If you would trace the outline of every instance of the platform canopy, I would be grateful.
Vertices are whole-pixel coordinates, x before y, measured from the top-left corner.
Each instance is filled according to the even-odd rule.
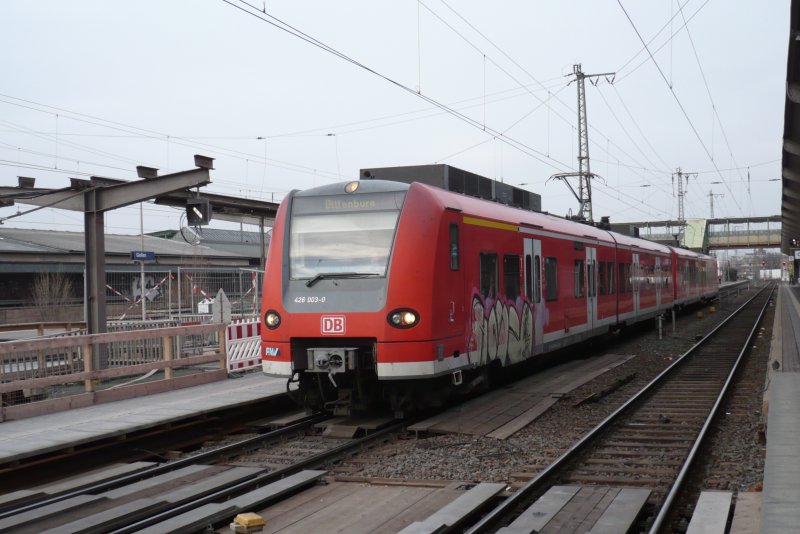
[[[800,0],[792,0],[790,11],[790,29],[788,51],[785,111],[782,153],[782,192],[781,213],[782,219],[781,252],[792,255],[794,250],[800,250],[800,66],[798,62],[800,58]]]

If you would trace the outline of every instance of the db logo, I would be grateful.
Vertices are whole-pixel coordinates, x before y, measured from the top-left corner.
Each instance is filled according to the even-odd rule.
[[[321,334],[338,335],[345,335],[345,316],[321,316]]]

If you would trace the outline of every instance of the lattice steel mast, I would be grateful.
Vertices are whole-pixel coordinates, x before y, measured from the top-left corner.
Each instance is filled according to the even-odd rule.
[[[687,192],[688,184],[688,179],[691,177],[696,177],[698,173],[691,173],[683,172],[681,168],[677,168],[675,173],[673,173],[673,181],[676,175],[677,176],[678,190],[678,221],[682,223],[685,219],[684,210],[684,199]],[[686,183],[684,186],[684,177],[686,179]]]
[[[561,173],[553,175],[550,179],[560,179],[565,182],[580,204],[576,219],[593,222],[591,190],[591,179],[596,176],[591,172],[590,167],[587,111],[585,93],[585,78],[596,79],[603,76],[609,83],[613,83],[614,72],[593,74],[586,74],[581,71],[581,64],[577,64],[572,67],[577,86],[578,128],[578,173]],[[577,193],[567,178],[578,177],[578,189]]]

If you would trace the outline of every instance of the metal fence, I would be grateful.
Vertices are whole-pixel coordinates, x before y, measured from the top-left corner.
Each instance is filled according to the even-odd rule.
[[[232,314],[237,317],[259,316],[260,304],[260,291],[264,272],[252,269],[233,268],[227,269],[179,268],[167,271],[145,271],[144,275],[138,270],[107,272],[106,297],[109,320],[141,320],[176,319],[183,322],[207,322],[211,317],[214,301],[220,289],[224,291],[230,302]]]
[[[211,313],[213,302],[219,290],[223,290],[230,301],[232,314],[240,317],[259,316],[260,304],[260,290],[263,278],[263,271],[236,268],[228,269],[178,268],[178,316]]]
[[[144,277],[139,269],[129,271],[112,271],[106,273],[106,303],[108,318],[121,321],[126,319],[161,318],[169,318],[174,308],[176,284],[176,275],[174,271],[144,271]]]

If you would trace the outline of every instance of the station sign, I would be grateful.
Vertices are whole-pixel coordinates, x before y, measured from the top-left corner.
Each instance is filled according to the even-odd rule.
[[[151,251],[130,251],[130,259],[134,261],[155,261],[155,252]]]

